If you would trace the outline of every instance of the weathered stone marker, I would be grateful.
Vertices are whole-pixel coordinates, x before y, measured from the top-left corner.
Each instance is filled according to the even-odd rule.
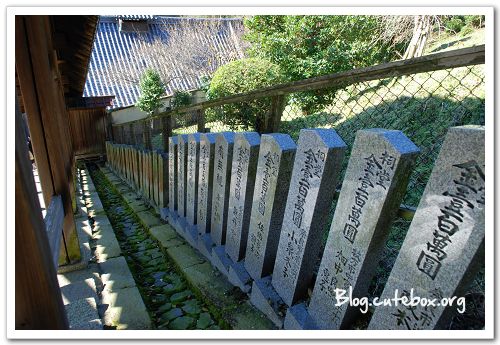
[[[168,144],[169,148],[168,153],[168,208],[162,209],[161,214],[162,218],[165,219],[168,217],[173,217],[178,207],[177,200],[177,137],[168,137]]]
[[[199,161],[200,133],[188,134],[188,143],[187,166],[187,178],[186,207],[186,215],[189,225],[195,225],[197,217],[198,191],[198,185],[199,177],[198,179]]]
[[[200,140],[198,186],[197,228],[198,232],[198,248],[203,255],[210,257],[213,244],[210,234],[211,222],[212,201],[213,185],[214,158],[216,134],[212,133],[200,134]]]
[[[191,245],[196,248],[198,245],[198,231],[196,226],[198,199],[198,183],[199,157],[200,133],[188,134],[187,157],[186,190],[186,217],[185,230],[186,238]]]
[[[419,149],[401,131],[377,129],[370,129],[357,132],[329,233],[308,310],[311,317],[321,329],[339,329],[344,322],[349,322],[351,316],[359,312],[359,308],[348,309],[347,303],[336,307],[335,288],[347,290],[352,287],[352,296],[358,298],[365,297],[379,261],[391,224],[400,204]]]
[[[457,307],[457,299],[462,297],[469,282],[474,278],[480,263],[484,260],[485,211],[485,164],[484,127],[476,126],[450,127],[441,149],[428,182],[401,249],[380,299],[406,296],[407,298],[416,297],[436,300],[434,306],[426,305],[406,306],[401,303],[396,306],[377,306],[368,329],[430,329],[439,328],[448,321],[451,311]],[[447,308],[439,304],[442,298],[448,298],[456,296],[453,306]]]
[[[232,173],[230,185],[230,193],[228,209],[228,219],[225,250],[229,257],[235,262],[239,261],[244,257],[247,241],[250,216],[252,204],[260,141],[260,135],[255,132],[246,132],[242,133],[236,133],[234,140],[232,168]]]
[[[188,135],[178,135],[178,154],[177,159],[178,181],[178,189],[177,193],[178,197],[178,212],[179,217],[186,217],[186,188],[187,166],[187,153]]]
[[[327,214],[333,200],[335,190],[345,152],[346,145],[334,130],[328,129],[302,129],[300,133],[285,210],[272,278],[268,277],[253,282],[250,299],[252,303],[275,323],[278,327],[282,327],[285,314],[286,306],[290,306],[305,296],[306,291],[312,277],[314,263],[319,255],[322,232],[326,226]]]
[[[160,178],[159,183],[159,194],[160,206],[159,204],[160,209],[168,206],[169,191],[168,174],[168,157],[166,153],[160,152],[158,156],[159,162],[158,161]]]
[[[225,244],[227,221],[229,191],[233,153],[234,133],[230,132],[225,132],[217,134],[215,146],[215,157],[213,179],[212,209],[211,220],[211,235],[213,242],[217,245],[221,245]]]
[[[304,296],[313,273],[312,269],[315,261],[319,254],[322,231],[325,227],[327,217],[325,217],[332,203],[345,151],[346,145],[334,130],[324,129],[314,129],[312,130],[301,130],[292,175],[278,248],[277,257],[273,272],[272,284],[285,303],[290,306]]]
[[[208,133],[206,134],[201,134],[200,139],[199,179],[198,188],[198,204],[197,213],[198,215],[197,220],[198,230],[200,235],[205,234],[210,232],[211,218],[210,216],[212,207],[213,176],[214,168],[214,157],[216,134],[212,133]]]
[[[245,268],[252,278],[256,280],[271,274],[274,266],[286,201],[296,149],[296,145],[289,135],[283,134],[263,134],[261,140],[251,213],[247,249],[245,257]]]

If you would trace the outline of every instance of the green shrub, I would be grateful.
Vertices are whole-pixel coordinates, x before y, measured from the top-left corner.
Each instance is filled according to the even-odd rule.
[[[160,76],[158,72],[152,69],[147,69],[141,77],[140,80],[140,89],[141,93],[136,105],[140,109],[150,115],[154,114],[158,110],[162,104],[160,98],[165,92],[165,88]]]
[[[179,90],[175,90],[173,93],[171,104],[172,109],[174,109],[189,105],[191,102],[191,93],[187,91]]]
[[[402,53],[406,47],[405,43],[399,43],[394,46],[389,42],[377,40],[383,32],[383,26],[378,16],[318,15],[257,15],[245,19],[245,25],[247,32],[245,39],[252,44],[249,53],[253,56],[266,58],[278,65],[288,80],[293,81],[364,67],[392,60]],[[334,88],[303,92],[294,95],[292,102],[301,108],[303,112],[307,114],[320,111],[334,99],[336,87]]]
[[[214,74],[207,93],[207,99],[211,100],[223,97],[246,92],[268,86],[278,84],[284,81],[283,77],[278,66],[265,59],[255,58],[248,58],[234,61],[220,67]],[[237,103],[224,105],[216,109],[207,109],[206,116],[208,122],[220,121],[227,125],[234,130],[241,128],[245,130],[253,128],[259,132],[263,127],[265,115],[269,110],[271,103],[270,99],[260,99],[247,102]]]
[[[449,20],[445,22],[445,28],[455,33],[459,33],[465,25],[465,22],[463,16],[454,16],[449,19]]]
[[[474,31],[474,29],[484,26],[484,20],[485,20],[484,16],[478,15],[468,15],[464,16],[458,15],[460,16],[448,16],[444,23],[445,28],[450,31],[456,34],[460,33],[461,35],[465,35],[469,34]]]
[[[174,90],[172,99],[170,103],[172,109],[180,108],[191,104],[191,99],[192,97],[190,92],[181,90]],[[188,115],[185,113],[173,114],[177,126],[184,127],[188,125],[188,122],[186,116]]]
[[[473,28],[479,28],[483,26],[484,26],[485,16],[479,15],[472,15],[468,16],[465,16],[465,22],[466,26]]]

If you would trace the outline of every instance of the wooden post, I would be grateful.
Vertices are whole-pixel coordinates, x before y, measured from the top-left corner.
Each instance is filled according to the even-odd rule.
[[[130,137],[131,135],[130,143],[131,145],[135,145],[136,143],[136,141],[134,129],[134,125],[133,123],[129,125]]]
[[[139,154],[137,148],[134,148],[133,153],[134,172],[134,184],[136,189],[139,189],[140,184],[139,183],[139,179],[140,173],[138,167],[139,158]]]
[[[114,126],[114,130],[116,134],[116,139],[115,143],[118,144],[121,142],[120,128],[117,124],[117,126]]]
[[[197,131],[200,133],[204,133],[205,131],[205,110],[203,109],[198,109],[197,111],[196,109],[197,125]]]
[[[165,116],[163,117],[162,118],[162,127],[163,147],[163,151],[168,154],[168,146],[169,148],[168,142],[168,138],[172,136],[172,117],[170,116]]]
[[[107,137],[106,140],[114,142],[115,140],[112,123],[112,118],[110,114],[108,113],[107,112],[105,121],[106,127],[106,133]]]
[[[52,33],[49,16],[18,16],[16,20],[16,70],[19,77],[20,86],[28,118],[32,117],[30,129],[37,135],[42,135],[38,138],[38,144],[45,147],[38,147],[36,152],[39,154],[45,152],[46,156],[38,157],[37,162],[47,161],[51,176],[41,176],[42,191],[52,190],[52,194],[61,195],[65,213],[63,229],[63,240],[68,251],[65,256],[73,260],[80,260],[80,253],[73,216],[72,197],[73,171],[74,163],[73,149],[70,138],[69,119],[63,96],[63,92],[52,42]]]
[[[152,167],[152,190],[153,192],[152,199],[157,207],[159,205],[158,200],[158,172],[157,157],[157,153],[158,152],[154,151],[151,153]]]
[[[148,199],[151,201],[153,201],[154,189],[153,190],[154,185],[153,178],[153,151],[149,151],[148,154]]]
[[[28,125],[30,133],[33,152],[42,189],[45,205],[50,205],[51,197],[55,194],[52,182],[52,176],[47,148],[45,141],[45,135],[43,129],[41,113],[37,103],[29,100],[36,100],[37,95],[36,92],[34,77],[32,73],[32,67],[29,52],[28,42],[25,30],[24,21],[20,16],[15,23],[16,27],[15,44],[16,69],[24,101],[24,106],[27,116]]]
[[[143,122],[143,135],[144,145],[146,150],[150,150],[152,149],[151,140],[151,134],[150,121],[149,119],[145,119]]]
[[[146,196],[146,179],[147,175],[146,166],[146,152],[145,150],[141,150],[141,170],[142,174],[141,183],[141,191],[143,196]]]
[[[115,126],[111,125],[110,126],[110,130],[112,139],[110,140],[112,143],[116,143],[116,133]]]
[[[284,104],[284,96],[282,95],[272,96],[270,110],[266,117],[265,121],[265,125],[263,133],[274,133],[278,132],[283,112]]]
[[[22,119],[16,97],[15,128],[15,261],[15,328],[19,330],[28,329],[69,329],[68,324],[49,244],[44,222],[42,216],[28,154],[25,132],[22,126]]]
[[[126,147],[125,148],[125,153],[126,171],[125,173],[126,179],[129,183],[130,181],[130,170],[131,172],[130,165],[130,159],[129,154],[130,156],[130,150],[128,146]]]

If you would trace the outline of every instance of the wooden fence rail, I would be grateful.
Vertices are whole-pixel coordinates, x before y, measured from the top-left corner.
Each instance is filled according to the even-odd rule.
[[[364,306],[341,303],[347,295],[367,303],[368,287],[377,270],[377,266],[417,157],[420,151],[401,131],[374,129],[357,131],[331,224],[327,222],[347,145],[333,129],[302,129],[297,144],[286,134],[229,133],[198,133],[170,138],[169,158],[155,151],[142,151],[127,145],[106,143],[109,167],[138,189],[186,241],[196,248],[232,283],[250,296],[250,301],[281,329],[343,329],[352,327]],[[484,127],[464,126],[449,129],[428,183],[381,297],[387,299],[414,296],[427,299],[457,297],[458,302],[484,259],[484,218],[485,194]],[[384,305],[376,306],[368,329],[439,329],[450,316],[450,308],[442,305]],[[329,226],[328,237],[325,244],[322,239]]]
[[[416,58],[391,62],[378,65],[325,75],[263,88],[248,92],[207,101],[163,112],[149,117],[149,119],[164,118],[170,118],[174,115],[195,112],[198,120],[198,132],[204,132],[205,121],[204,110],[210,108],[227,104],[244,102],[268,97],[272,98],[274,104],[280,104],[280,98],[291,93],[335,87],[341,85],[345,86],[356,83],[387,78],[399,77],[414,74],[481,64],[485,63],[485,44],[472,47],[432,54]],[[264,133],[278,132],[282,112],[273,108],[266,117]],[[144,122],[145,118],[113,125],[118,128],[137,122]]]
[[[55,268],[57,269],[59,259],[63,225],[64,217],[64,210],[62,202],[61,196],[57,195],[58,196],[53,196],[50,203],[44,220],[52,256]]]

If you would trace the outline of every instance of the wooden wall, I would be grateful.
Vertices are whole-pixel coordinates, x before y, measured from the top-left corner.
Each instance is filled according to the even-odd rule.
[[[106,112],[105,108],[76,108],[72,109],[69,109],[69,115],[73,148],[76,156],[100,155],[105,153],[106,129]]]
[[[50,255],[51,251],[41,211],[30,161],[28,157],[28,149],[24,130],[18,105],[16,101],[15,172],[15,248],[15,321],[16,329],[68,329],[68,323],[56,275],[54,264]]]
[[[15,60],[22,100],[27,116],[35,160],[37,166],[45,204],[49,205],[55,195],[61,196],[64,212],[62,235],[65,248],[76,248],[74,252],[66,252],[66,258],[77,260],[80,256],[73,213],[72,200],[75,196],[73,181],[75,161],[63,85],[53,38],[53,29],[50,16],[15,16]],[[37,202],[32,173],[27,154],[25,141],[23,142],[20,135],[16,135],[16,225],[15,232],[16,268],[15,272],[16,294],[16,329],[66,329],[68,326],[45,228],[42,218],[40,207]],[[20,118],[19,113],[16,117],[16,132],[19,132]]]

